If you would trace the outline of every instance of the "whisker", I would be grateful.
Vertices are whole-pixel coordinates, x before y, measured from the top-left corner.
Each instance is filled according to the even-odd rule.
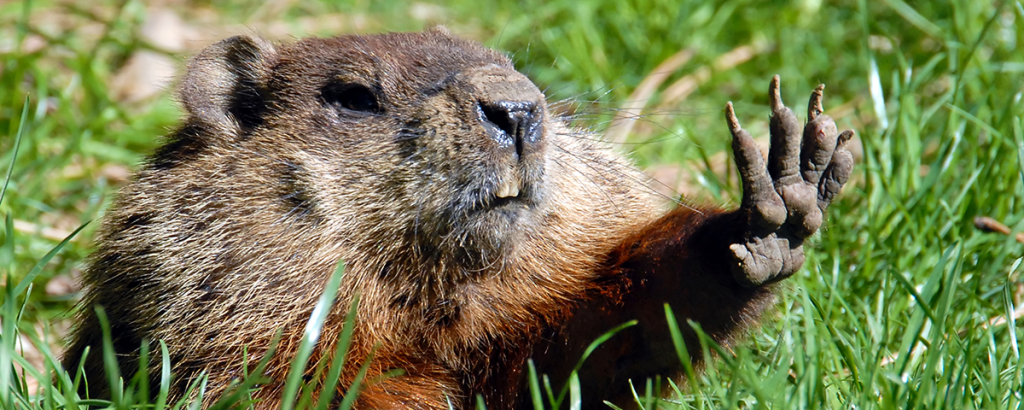
[[[608,203],[615,208],[618,213],[623,214],[622,210],[616,201],[605,191],[604,186],[600,185],[587,174],[576,169],[567,167],[567,165],[556,160],[555,163],[561,165],[564,169],[574,171],[569,173],[570,175],[575,174],[581,175],[589,181],[591,185],[597,187]],[[557,145],[552,144],[561,151],[579,160],[584,165],[592,170],[597,171],[591,163],[591,161],[587,161]],[[611,181],[611,178],[604,177],[606,181]],[[597,175],[602,175],[598,171]],[[578,181],[580,179],[574,178]]]
[[[615,174],[620,177],[628,180],[640,187],[679,206],[685,206],[689,208],[689,206],[680,201],[678,193],[675,189],[653,178],[649,177],[643,180],[639,179],[630,173],[622,171],[620,165],[616,163],[607,163],[582,157],[556,144],[552,144],[561,151],[580,160],[581,163],[589,167],[600,175],[602,171],[594,166],[599,165],[603,166],[605,171]],[[668,190],[677,194],[675,197],[665,195],[650,185],[653,183],[663,187]],[[609,178],[605,179],[609,181],[613,181]]]

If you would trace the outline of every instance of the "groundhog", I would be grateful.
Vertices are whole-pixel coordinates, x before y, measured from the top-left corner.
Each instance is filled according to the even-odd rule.
[[[189,385],[205,374],[204,407],[212,404],[265,355],[278,332],[281,336],[265,370],[266,379],[253,394],[257,408],[279,408],[285,378],[313,308],[340,260],[346,266],[338,295],[314,350],[305,378],[314,386],[315,364],[332,358],[345,321],[354,320],[354,332],[340,384],[318,387],[333,390],[336,405],[359,377],[358,409],[469,409],[481,398],[490,409],[531,408],[527,378],[529,360],[558,387],[568,376],[589,344],[609,330],[634,318],[639,323],[614,335],[589,356],[579,374],[585,408],[601,406],[604,399],[628,407],[628,380],[681,375],[663,307],[672,307],[690,352],[701,347],[687,319],[724,345],[773,303],[773,283],[792,275],[804,262],[802,243],[821,226],[825,209],[851,174],[853,159],[844,145],[853,132],[839,133],[833,120],[822,112],[822,87],[811,94],[806,126],[781,102],[778,76],[769,85],[771,149],[766,161],[728,104],[725,112],[744,194],[736,210],[680,205],[669,211],[644,174],[591,133],[574,128],[548,110],[543,93],[502,54],[438,29],[425,32],[315,38],[278,46],[251,36],[234,37],[210,46],[190,61],[178,94],[188,117],[144,163],[108,212],[83,279],[87,288],[64,361],[65,369],[75,370],[83,360],[89,398],[110,397],[102,356],[102,329],[95,306],[104,310],[121,374],[133,375],[141,365],[160,375],[159,340],[166,344],[173,377],[171,399],[183,398]],[[142,344],[151,352],[149,363],[138,363]],[[355,294],[360,298],[355,317],[346,317]],[[364,378],[357,371],[373,354]]]

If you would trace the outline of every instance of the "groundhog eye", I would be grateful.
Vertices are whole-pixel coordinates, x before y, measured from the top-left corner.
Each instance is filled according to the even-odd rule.
[[[322,99],[328,104],[336,108],[360,112],[380,113],[381,111],[376,95],[368,88],[362,85],[356,84],[335,84],[326,86],[322,91]]]

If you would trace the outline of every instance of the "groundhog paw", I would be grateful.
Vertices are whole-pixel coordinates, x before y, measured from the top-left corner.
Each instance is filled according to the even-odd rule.
[[[741,128],[730,102],[726,107],[726,119],[733,137],[733,149],[743,188],[743,197],[740,213],[748,218],[741,242],[730,245],[733,260],[732,276],[743,286],[758,286],[786,278],[802,266],[804,259],[802,243],[821,226],[826,208],[848,179],[853,167],[852,156],[845,146],[854,133],[849,130],[839,133],[832,118],[824,114],[821,103],[824,86],[820,86],[812,92],[808,108],[808,122],[801,132],[798,120],[791,110],[783,105],[779,89],[779,76],[774,76],[769,89],[769,99],[772,112],[770,123],[771,146],[766,167],[760,151],[747,131]]]

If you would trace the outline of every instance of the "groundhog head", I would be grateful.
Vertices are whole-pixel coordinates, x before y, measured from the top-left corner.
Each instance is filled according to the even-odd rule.
[[[539,222],[548,192],[545,182],[546,131],[552,129],[542,93],[501,54],[437,29],[426,32],[304,40],[278,50],[264,40],[244,36],[227,39],[205,50],[190,65],[180,94],[192,125],[203,129],[192,134],[203,141],[181,141],[174,151],[180,157],[183,144],[219,146],[225,152],[265,158],[268,172],[279,174],[276,184],[285,218],[314,223],[346,233],[348,241],[360,242],[351,235],[367,237],[366,246],[382,248],[397,240],[405,241],[422,263],[439,263],[454,257],[460,267],[482,267],[493,264]],[[183,160],[157,156],[154,162]]]

